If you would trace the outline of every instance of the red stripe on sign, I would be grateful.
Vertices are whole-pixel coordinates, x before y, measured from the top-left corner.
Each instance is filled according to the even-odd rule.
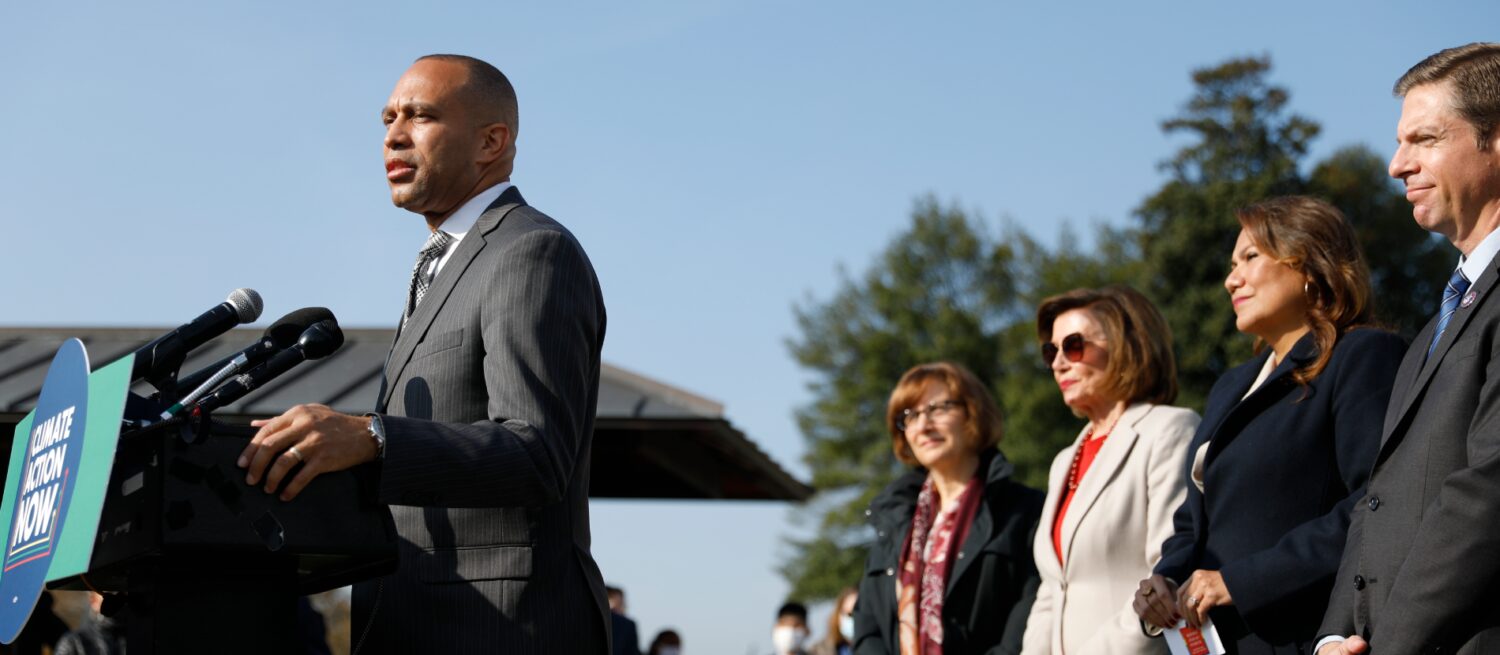
[[[1210,655],[1210,651],[1206,643],[1204,638],[1199,630],[1191,627],[1183,627],[1180,632],[1190,655]]]

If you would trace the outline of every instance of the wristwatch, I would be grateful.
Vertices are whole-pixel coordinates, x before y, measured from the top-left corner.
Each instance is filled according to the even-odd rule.
[[[377,450],[376,460],[383,460],[386,447],[386,432],[382,417],[376,413],[368,413],[364,415],[369,418],[369,423],[367,427],[369,433],[375,442]]]

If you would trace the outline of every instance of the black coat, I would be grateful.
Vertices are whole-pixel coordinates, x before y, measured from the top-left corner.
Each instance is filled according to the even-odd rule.
[[[1175,533],[1166,542],[1155,572],[1183,583],[1197,569],[1219,570],[1234,603],[1209,612],[1231,653],[1307,653],[1314,641],[1344,549],[1351,507],[1362,496],[1379,444],[1382,420],[1405,344],[1397,335],[1371,329],[1357,329],[1339,339],[1325,370],[1305,387],[1294,382],[1292,371],[1315,358],[1317,349],[1311,333],[1300,340],[1256,392],[1244,397],[1270,354],[1269,350],[1223,375],[1212,389],[1186,461],[1190,479],[1194,455],[1202,444],[1209,442],[1203,472],[1204,492],[1190,482],[1187,497],[1174,516]]]
[[[985,475],[984,498],[950,572],[943,606],[945,655],[1019,652],[1026,623],[1040,580],[1032,558],[1032,543],[1045,494],[1012,481],[1013,466],[995,449],[983,453],[979,470]],[[858,655],[891,655],[899,652],[897,621],[896,574],[903,544],[912,524],[918,494],[928,472],[919,468],[900,477],[874,499],[867,513],[878,537],[870,549],[865,576],[860,583],[855,613],[854,652]]]

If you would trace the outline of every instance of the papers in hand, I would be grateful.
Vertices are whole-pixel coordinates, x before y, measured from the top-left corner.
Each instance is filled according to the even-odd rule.
[[[1172,655],[1224,655],[1226,651],[1218,634],[1211,620],[1196,629],[1188,626],[1185,621],[1180,620],[1173,628],[1165,632],[1165,638],[1170,649]]]

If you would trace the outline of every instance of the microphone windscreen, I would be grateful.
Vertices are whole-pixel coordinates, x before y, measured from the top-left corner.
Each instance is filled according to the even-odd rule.
[[[285,349],[296,343],[303,332],[312,325],[326,320],[337,322],[331,311],[323,307],[306,307],[291,312],[279,319],[265,330],[263,336],[272,340],[277,349]]]
[[[253,322],[259,318],[263,310],[263,302],[261,296],[255,290],[247,288],[240,288],[233,291],[226,300],[236,312],[240,324]]]

